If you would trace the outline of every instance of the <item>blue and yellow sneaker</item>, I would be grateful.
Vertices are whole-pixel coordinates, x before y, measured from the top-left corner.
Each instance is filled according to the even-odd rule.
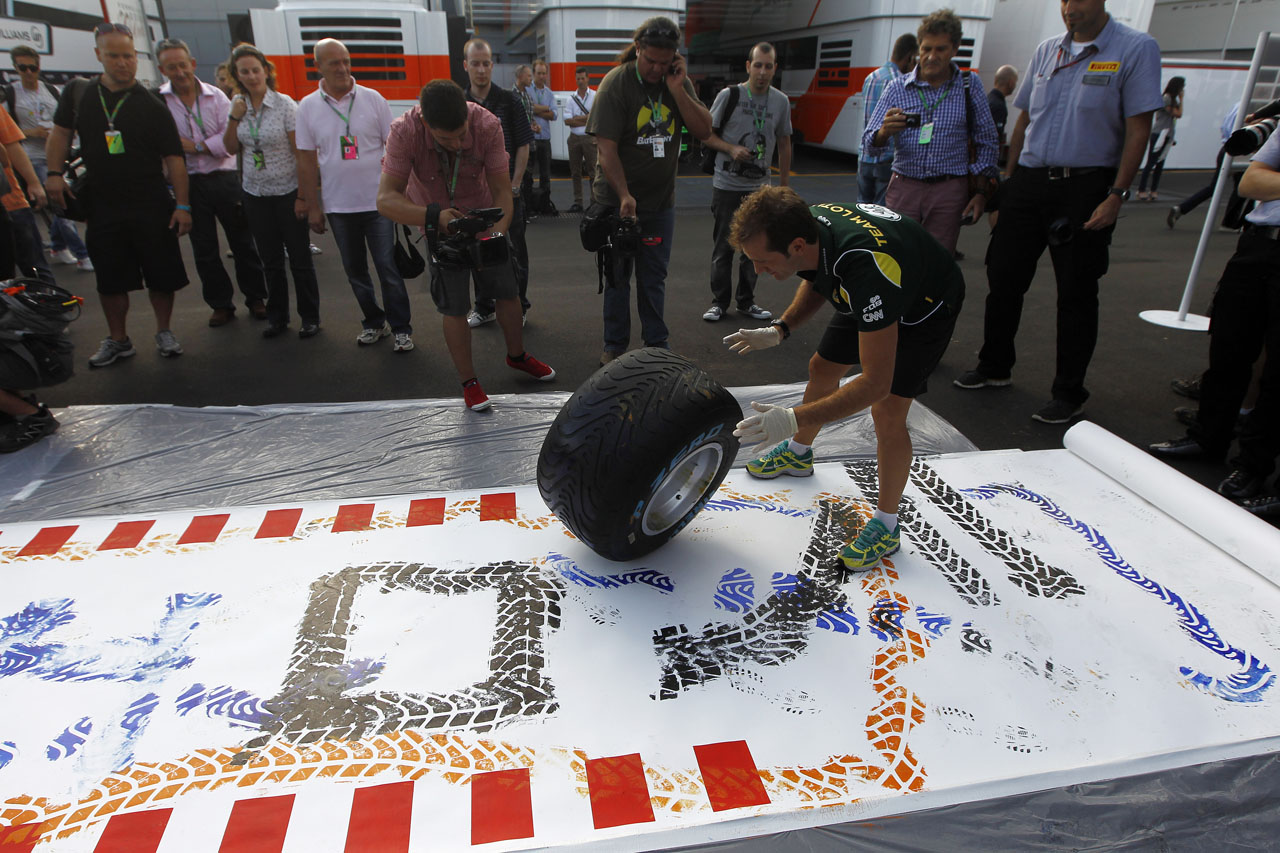
[[[900,547],[900,525],[896,525],[891,533],[879,519],[872,518],[863,527],[854,541],[841,549],[839,556],[841,563],[849,570],[864,571],[872,568],[878,564],[882,558],[897,552]]]
[[[803,454],[796,454],[790,450],[789,440],[785,440],[768,453],[747,463],[747,471],[754,477],[764,479],[772,479],[784,474],[797,477],[806,477],[814,474],[812,447]]]

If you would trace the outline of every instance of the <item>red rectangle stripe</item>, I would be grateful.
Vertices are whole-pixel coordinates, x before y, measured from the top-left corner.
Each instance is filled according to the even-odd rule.
[[[643,763],[638,753],[626,755],[586,760],[586,772],[594,825],[596,829],[655,821]]]
[[[430,499],[420,499],[411,501],[406,525],[410,527],[442,524],[444,519],[445,503],[445,498],[432,498]]]
[[[471,837],[473,845],[513,839],[533,838],[534,832],[529,768],[517,768],[474,774],[471,779],[472,794]]]
[[[233,806],[218,853],[278,853],[282,850],[295,795],[286,795],[237,801]]]
[[[480,502],[480,520],[514,520],[516,516],[516,508],[515,495],[512,491],[506,493],[482,494]]]
[[[343,505],[339,507],[332,530],[335,533],[367,530],[370,529],[375,504],[369,503]]]
[[[110,818],[104,831],[94,849],[94,853],[155,853],[159,845],[173,809],[161,809],[128,813],[117,813]]]
[[[103,541],[98,548],[99,551],[134,548],[138,546],[154,524],[154,520],[145,520],[143,521],[127,521],[118,523],[112,531]]]
[[[698,746],[694,747],[704,784],[712,809],[718,811],[766,804],[770,802],[759,776],[756,766],[745,741],[734,741]]]
[[[287,509],[271,510],[266,513],[263,521],[255,536],[256,539],[271,538],[285,538],[293,536],[302,513],[301,507],[294,509]]]
[[[37,823],[30,823],[14,826],[0,826],[0,850],[4,853],[30,853],[40,839],[39,832],[41,824]]]
[[[214,515],[198,516],[193,519],[178,540],[177,544],[198,544],[215,542],[229,519],[229,514],[212,514]]]
[[[357,789],[354,794],[345,848],[346,853],[405,853],[409,848],[413,790],[413,781],[407,781]]]
[[[79,526],[73,525],[65,526],[42,528],[17,555],[19,557],[56,554],[70,539]]]

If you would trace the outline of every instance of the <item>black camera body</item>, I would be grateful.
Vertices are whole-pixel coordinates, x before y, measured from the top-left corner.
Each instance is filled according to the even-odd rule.
[[[730,160],[726,165],[725,169],[728,173],[742,177],[746,179],[759,179],[765,177],[768,173],[768,169],[762,166],[756,161],[743,162],[735,160]]]
[[[919,113],[904,113],[905,126],[909,128],[917,128],[921,127],[922,121],[922,115]]]
[[[433,251],[440,264],[447,267],[482,270],[509,263],[510,253],[507,238],[502,234],[479,236],[488,231],[504,216],[501,208],[485,208],[470,211],[465,215],[450,222],[450,235],[439,242]]]
[[[634,257],[639,249],[641,237],[641,229],[637,219],[630,217],[615,217],[610,238],[610,244],[614,253],[620,257]]]

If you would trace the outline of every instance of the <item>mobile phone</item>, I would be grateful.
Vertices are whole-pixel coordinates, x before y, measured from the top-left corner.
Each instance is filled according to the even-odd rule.
[[[904,116],[907,128],[917,128],[921,126],[922,115],[918,113],[905,113]]]

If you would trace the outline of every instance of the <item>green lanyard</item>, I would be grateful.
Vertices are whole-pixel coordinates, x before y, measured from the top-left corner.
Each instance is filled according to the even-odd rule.
[[[99,83],[98,91],[100,102],[104,111],[108,125],[108,130],[114,132],[114,120],[120,109],[131,93],[131,90],[125,92],[124,96],[120,99],[112,110],[108,111],[103,93],[103,86]]]
[[[954,74],[949,81],[946,89],[938,99],[931,104],[926,100],[922,91],[922,87],[918,86],[915,89],[917,95],[928,112],[931,120],[934,111],[946,98],[950,93],[953,87],[955,78]]]
[[[756,159],[761,160],[765,158],[764,132],[767,121],[767,106],[768,94],[766,91],[765,100],[765,108],[762,115],[756,115],[756,114],[749,84],[745,88],[749,102],[751,106],[754,125],[757,132],[756,153]]]
[[[256,118],[256,122],[252,122],[248,120],[248,114],[246,114],[244,123],[248,128],[256,150],[261,151],[260,140],[260,129],[263,118],[259,112],[250,105],[250,110]],[[264,96],[263,106],[266,107],[265,96]]]
[[[451,179],[447,179],[446,184],[449,198],[451,205],[454,200],[462,153],[463,152],[459,151],[454,154],[453,162],[452,175]],[[441,166],[439,161],[441,156],[448,157],[448,153],[436,145],[437,159],[437,163],[440,168],[442,177],[445,177],[445,168]]]
[[[322,92],[322,98],[324,102],[338,117],[344,121],[347,136],[350,136],[350,120],[354,110],[354,102],[356,95],[356,91],[353,86],[350,106],[345,116],[328,97]]]
[[[661,111],[663,103],[663,95],[660,91],[656,104],[647,89],[638,69],[638,58],[635,67],[636,76],[648,101],[649,106],[651,113],[651,123],[654,128],[659,128],[663,117]]]
[[[191,126],[193,121],[200,130],[202,134],[205,132],[205,126],[203,122],[199,96],[198,94],[195,103],[195,113],[193,114],[192,110],[183,104],[189,123],[189,130],[192,130],[192,135],[194,138],[195,134]]]

